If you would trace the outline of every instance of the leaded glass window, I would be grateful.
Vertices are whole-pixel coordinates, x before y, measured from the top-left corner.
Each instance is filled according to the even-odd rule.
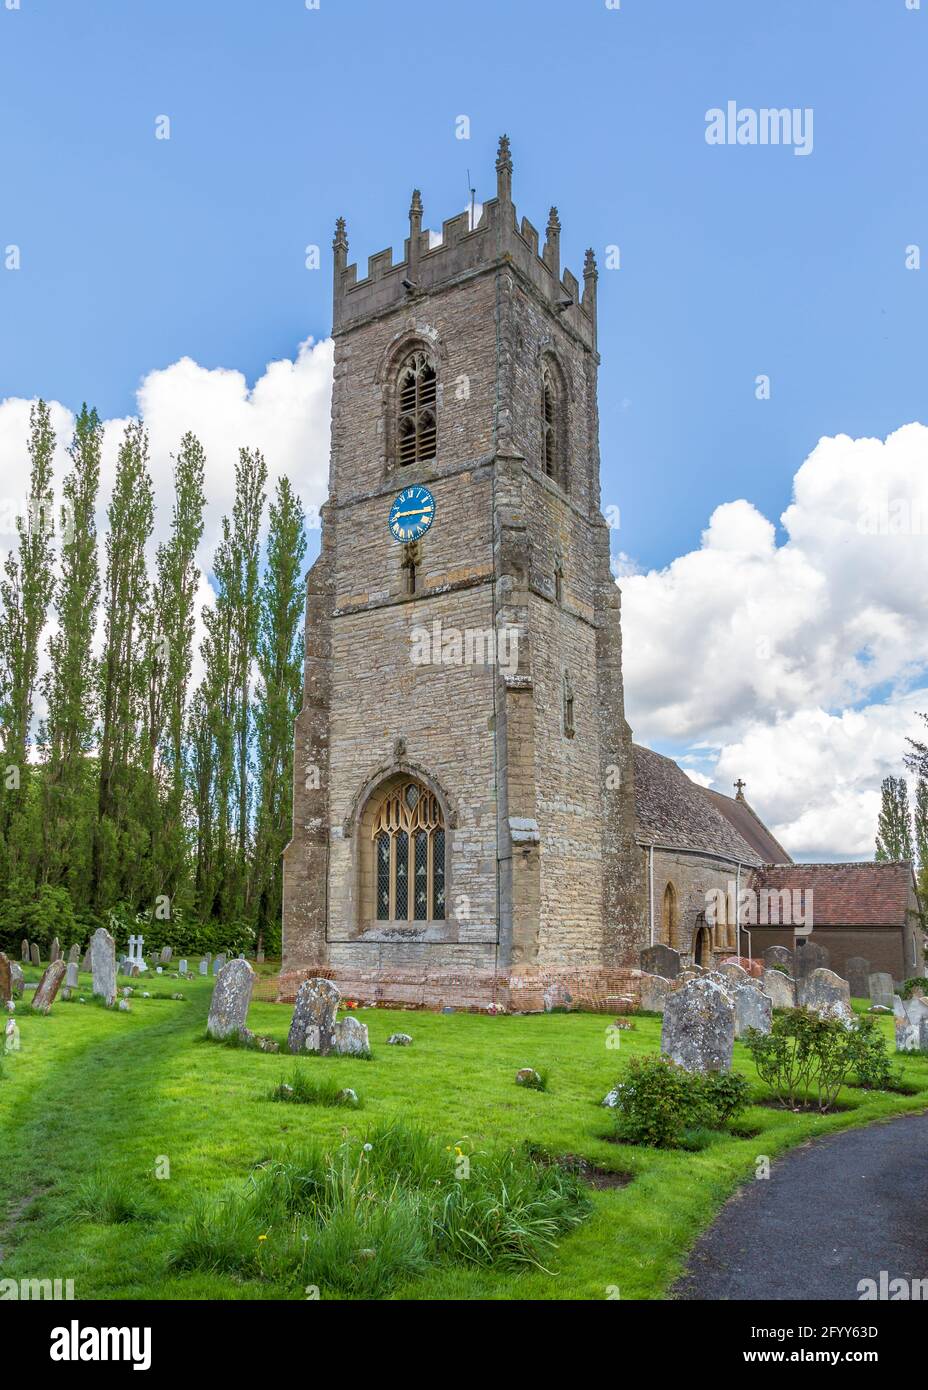
[[[445,829],[440,805],[435,795],[419,783],[408,781],[393,787],[380,803],[372,827],[375,855],[376,915],[377,921],[420,922],[445,919]]]
[[[399,464],[405,465],[421,460],[435,458],[437,434],[436,399],[437,382],[435,369],[426,352],[418,350],[408,356],[400,370],[397,388],[397,450]]]

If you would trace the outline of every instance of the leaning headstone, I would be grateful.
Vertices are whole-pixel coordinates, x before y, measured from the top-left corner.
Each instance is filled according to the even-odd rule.
[[[56,936],[52,941],[50,951],[50,961],[55,961],[61,958],[61,952],[59,940]]]
[[[21,945],[21,960],[27,964],[30,960],[30,947],[28,938],[23,938]]]
[[[41,964],[41,960],[39,950],[37,943],[32,942],[30,948],[30,955],[32,966],[38,966]]]
[[[764,952],[763,959],[766,966],[771,968],[776,965],[782,965],[792,972],[793,965],[793,953],[788,947],[776,945],[767,948]]]
[[[211,1001],[207,1025],[208,1036],[217,1039],[224,1039],[246,1030],[246,1023],[255,977],[254,972],[246,960],[233,960],[222,967],[218,973]]]
[[[359,1055],[366,1056],[370,1050],[367,1026],[354,1016],[349,1015],[336,1023],[335,1028],[335,1051],[342,1055]]]
[[[716,979],[707,976],[691,980],[667,996],[663,1017],[661,1051],[687,1070],[693,1072],[726,1071],[730,1069],[733,1051],[735,1023],[735,1006],[730,990]]]
[[[667,996],[673,988],[672,981],[657,975],[645,974],[639,979],[640,993],[640,1010],[647,1012],[663,1013]]]
[[[199,963],[199,974],[205,977],[208,973],[208,963],[206,959],[201,959]]]
[[[12,999],[13,988],[12,985],[12,973],[11,964],[6,954],[0,951],[0,1003],[5,1003]]]
[[[858,998],[869,998],[870,961],[862,957],[850,957],[845,964],[845,977],[849,982],[851,996]]]
[[[20,965],[15,962],[11,964],[11,985],[13,993],[21,996],[23,992],[24,988],[25,979],[23,971]]]
[[[869,993],[872,1005],[892,1009],[894,992],[892,976],[885,972],[874,972],[869,975]]]
[[[91,939],[91,951],[92,991],[94,995],[102,997],[107,1005],[111,1005],[116,999],[116,964],[114,939],[106,929],[101,927],[96,930]]]
[[[850,992],[848,982],[830,970],[819,967],[800,982],[799,1001],[800,1005],[822,1018],[838,1018],[847,1023],[854,1022],[854,1015],[850,1005]]]
[[[298,988],[294,1010],[288,1035],[288,1050],[292,1053],[308,1051],[326,1055],[333,1051],[335,1044],[335,1019],[341,995],[334,983],[326,979],[317,978],[304,981]]]
[[[76,962],[68,961],[66,968],[65,986],[70,989],[77,988],[79,983],[78,976],[78,966]]]
[[[655,974],[667,979],[674,979],[679,975],[681,968],[681,962],[680,953],[663,943],[657,943],[642,950],[639,955],[640,966],[641,970],[649,974]]]
[[[68,963],[78,964],[80,960],[80,947],[79,943],[74,943],[70,948],[68,954]]]
[[[769,968],[764,973],[761,983],[761,987],[771,1000],[772,1009],[788,1009],[796,1007],[796,990],[795,981],[788,975],[777,969]]]
[[[64,979],[66,968],[65,963],[59,959],[49,963],[44,972],[35,991],[32,1001],[32,1008],[38,1012],[47,1013],[53,1002]]]

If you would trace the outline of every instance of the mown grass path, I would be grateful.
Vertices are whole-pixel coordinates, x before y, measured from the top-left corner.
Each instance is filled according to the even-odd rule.
[[[168,1261],[179,1227],[198,1195],[240,1191],[256,1161],[282,1155],[310,1136],[337,1143],[347,1127],[354,1134],[390,1117],[419,1125],[451,1146],[463,1139],[478,1152],[495,1143],[532,1143],[554,1154],[580,1154],[598,1166],[634,1175],[628,1186],[593,1192],[593,1217],[563,1241],[550,1264],[553,1274],[451,1267],[393,1291],[398,1299],[661,1298],[680,1273],[688,1250],[739,1182],[751,1178],[758,1155],[773,1157],[805,1139],[928,1106],[928,1058],[900,1058],[905,1078],[918,1094],[843,1092],[839,1100],[853,1108],[822,1118],[752,1107],[739,1123],[752,1137],[721,1136],[700,1153],[661,1152],[610,1143],[611,1116],[598,1105],[631,1054],[659,1050],[660,1019],[640,1015],[614,1051],[606,1017],[582,1014],[500,1018],[374,1010],[360,1011],[370,1030],[374,1060],[295,1058],[216,1046],[203,1037],[212,981],[177,982],[162,976],[147,986],[164,994],[181,988],[186,1001],[134,998],[129,1014],[59,1001],[46,1019],[18,1011],[24,1050],[6,1059],[0,1087],[0,1277],[74,1279],[78,1298],[303,1298],[303,1289],[172,1272]],[[66,1219],[76,1184],[102,1165],[127,1178],[157,1207],[158,1219],[110,1225]],[[326,1069],[359,1092],[365,1108],[357,1112],[270,1103],[267,1093],[297,1068]],[[291,1011],[272,1004],[254,1004],[249,1026],[284,1042]],[[524,1064],[550,1070],[547,1093],[516,1088],[513,1073]],[[386,1047],[386,1037],[398,1028],[414,1035],[410,1048]],[[735,1062],[763,1092],[746,1051],[737,1044]],[[158,1180],[154,1172],[167,1161],[171,1176]],[[880,1023],[890,1038],[891,1019]]]

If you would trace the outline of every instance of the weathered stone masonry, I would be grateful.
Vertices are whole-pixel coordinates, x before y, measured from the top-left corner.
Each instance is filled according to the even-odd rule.
[[[643,886],[634,823],[634,766],[622,688],[619,594],[610,572],[608,530],[599,508],[595,262],[588,252],[582,285],[560,265],[559,224],[553,208],[540,255],[536,230],[512,207],[509,143],[501,140],[496,191],[473,229],[466,213],[443,223],[441,243],[431,248],[415,193],[403,261],[394,266],[389,249],[370,258],[367,278],[358,281],[341,220],[334,239],[334,372],[329,500],[323,510],[321,552],[307,580],[304,706],[296,724],[293,834],[284,867],[284,970],[324,969],[361,997],[504,1004],[513,974],[526,998],[532,977],[595,971],[618,993],[643,941]],[[372,831],[378,801],[406,778],[437,799],[445,829],[445,912],[422,921],[377,921]],[[437,442],[434,457],[398,464],[397,379],[404,360],[418,347],[435,366]],[[414,664],[410,636],[439,622],[443,631],[516,629],[518,664]],[[425,484],[435,496],[435,519],[417,547],[414,591],[386,518],[395,495],[410,484]],[[548,381],[557,407],[546,416],[542,380]]]

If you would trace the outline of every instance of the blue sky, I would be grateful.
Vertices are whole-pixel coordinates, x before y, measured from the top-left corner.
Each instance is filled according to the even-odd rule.
[[[0,275],[0,395],[49,395],[73,406],[86,397],[106,416],[130,412],[140,377],[187,354],[204,366],[238,367],[251,382],[269,359],[292,356],[299,339],[329,331],[329,247],[335,214],[347,215],[353,258],[402,241],[410,188],[421,185],[430,226],[464,204],[468,167],[479,195],[491,192],[497,135],[512,135],[516,205],[541,226],[552,201],[562,212],[564,261],[579,274],[584,246],[620,245],[623,268],[601,276],[603,498],[622,508],[621,548],[650,567],[694,545],[716,502],[744,495],[775,519],[789,498],[792,473],[823,433],[883,434],[923,412],[926,278],[904,270],[904,245],[928,238],[925,143],[928,8],[913,13],[902,0],[708,0],[625,0],[613,11],[600,0],[449,4],[323,0],[314,12],[300,0],[131,0],[22,0],[13,12],[0,0],[0,243],[21,246],[22,271]],[[743,105],[814,108],[814,152],[802,158],[786,148],[714,148],[705,143],[705,111],[733,99]],[[302,252],[308,242],[323,246],[323,271],[306,272]],[[172,140],[154,139],[155,116],[171,116]],[[754,378],[771,376],[771,400],[755,400]],[[454,139],[456,115],[470,116],[471,140]]]

